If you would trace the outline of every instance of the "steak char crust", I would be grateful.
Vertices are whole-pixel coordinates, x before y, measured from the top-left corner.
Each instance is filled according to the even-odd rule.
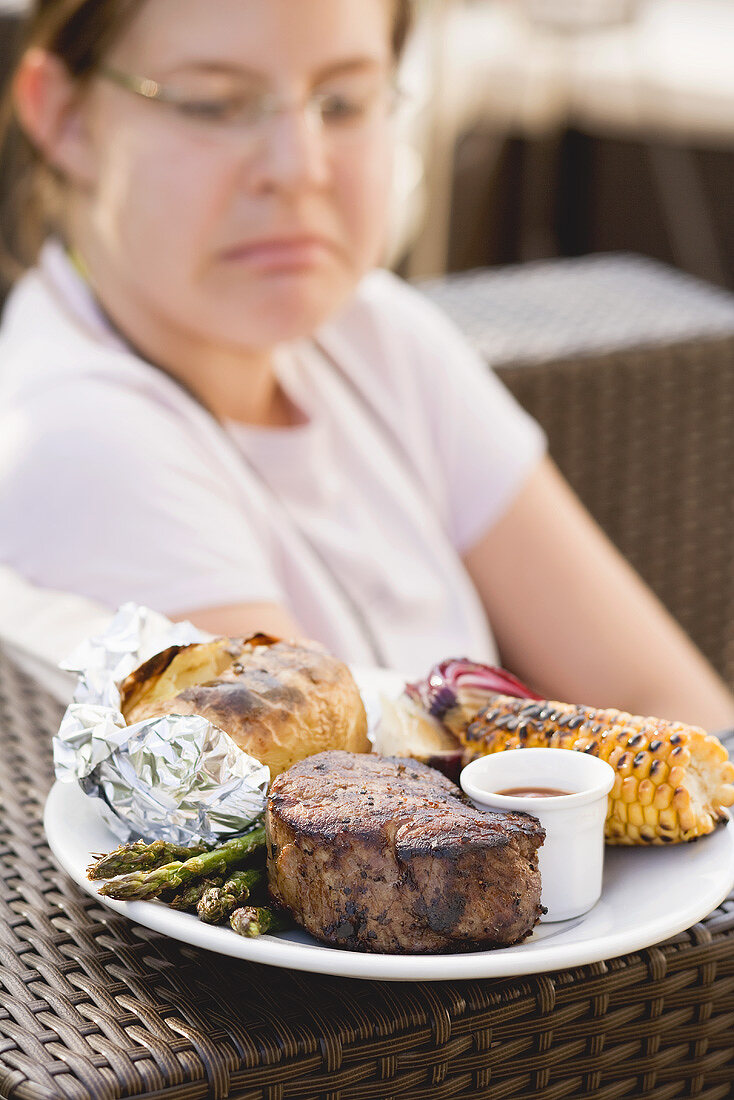
[[[276,778],[271,787],[266,814],[269,884],[273,896],[315,937],[343,948],[393,953],[446,952],[515,944],[526,937],[542,915],[537,850],[546,834],[537,820],[528,814],[483,812],[474,808],[453,783],[436,771],[413,760],[331,750],[305,759]]]

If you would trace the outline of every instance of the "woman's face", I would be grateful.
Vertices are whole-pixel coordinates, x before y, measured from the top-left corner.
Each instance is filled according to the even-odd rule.
[[[193,115],[132,93],[102,76],[91,84],[84,107],[90,167],[75,211],[83,247],[109,298],[119,288],[158,323],[215,344],[260,349],[309,334],[344,303],[362,275],[379,260],[383,244],[392,164],[389,112],[392,0],[157,0],[148,0],[106,62],[117,70],[152,79],[197,106]],[[331,114],[322,122],[301,108],[314,93],[325,93]],[[368,105],[367,114],[358,122],[341,114],[341,106]],[[276,111],[258,111],[264,102]]]

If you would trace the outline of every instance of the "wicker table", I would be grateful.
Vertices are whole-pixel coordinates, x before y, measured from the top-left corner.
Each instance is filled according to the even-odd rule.
[[[81,891],[52,862],[41,824],[43,803],[52,778],[50,740],[60,715],[59,706],[0,653],[0,1095],[7,1100],[105,1100],[120,1097],[252,1100],[436,1100],[457,1097],[492,1100],[534,1100],[695,1097],[724,1100],[734,1080],[734,897],[690,931],[644,952],[578,969],[520,979],[431,984],[357,982],[265,968],[191,948],[120,918]]]

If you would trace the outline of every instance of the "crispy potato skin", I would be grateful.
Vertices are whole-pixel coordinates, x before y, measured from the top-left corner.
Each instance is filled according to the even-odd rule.
[[[200,714],[228,733],[240,748],[269,766],[273,778],[303,758],[333,748],[368,753],[367,719],[359,692],[348,667],[328,654],[319,644],[310,642],[287,643],[262,634],[249,639],[217,639],[213,642],[170,648],[134,670],[122,685],[122,712],[128,724],[168,714]]]

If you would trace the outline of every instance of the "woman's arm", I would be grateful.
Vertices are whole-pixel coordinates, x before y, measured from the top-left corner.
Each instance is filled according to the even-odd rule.
[[[180,613],[175,616],[176,621],[188,620],[200,629],[216,635],[243,637],[256,633],[265,633],[288,640],[305,637],[304,633],[295,623],[286,609],[274,603],[242,603],[235,605],[229,605],[196,610],[189,613]]]
[[[545,458],[528,480],[511,508],[463,559],[485,605],[505,665],[548,697],[685,721],[714,731],[734,724],[734,697],[690,640],[586,512],[552,462]]]

